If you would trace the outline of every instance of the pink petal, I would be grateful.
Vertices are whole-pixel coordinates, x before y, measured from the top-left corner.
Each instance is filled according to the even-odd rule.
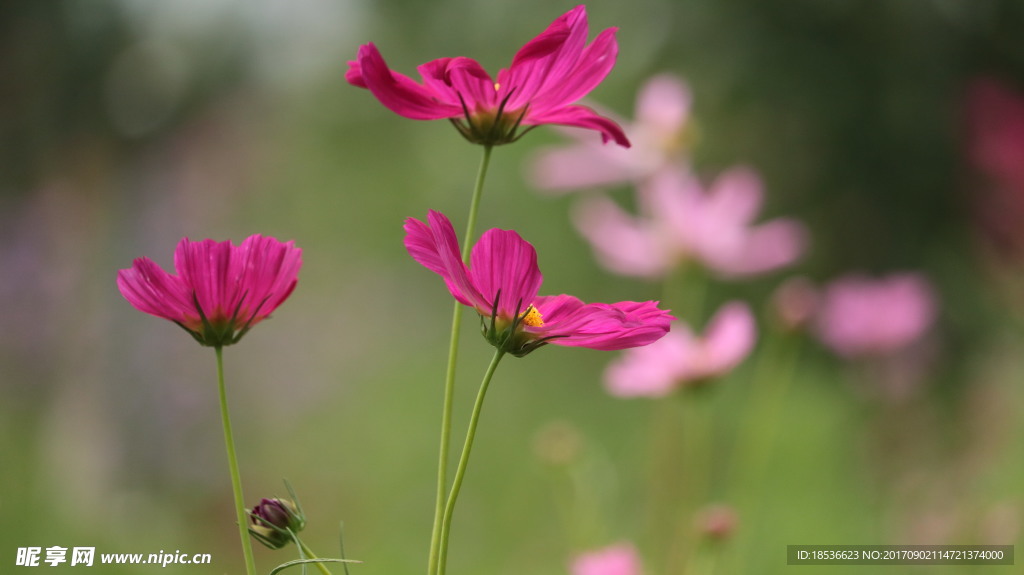
[[[711,251],[707,245],[702,246],[702,256],[709,267],[725,277],[740,277],[760,274],[790,265],[799,259],[805,251],[808,241],[808,235],[804,226],[799,222],[786,218],[781,218],[744,230],[734,244],[729,246],[720,244],[724,249],[717,252]]]
[[[648,223],[632,217],[611,200],[604,197],[586,198],[573,212],[573,222],[582,235],[591,243],[601,264],[613,272],[633,276],[653,278],[662,276],[674,263],[671,254]]]
[[[543,149],[531,163],[528,175],[532,185],[540,189],[555,193],[564,193],[575,189],[611,186],[629,182],[634,176],[630,160],[626,156],[632,151],[618,146],[588,145],[583,144],[572,147]]]
[[[672,317],[667,311],[659,309],[656,302],[620,302],[612,304],[597,303],[587,304],[579,307],[566,317],[560,317],[549,309],[545,300],[535,300],[535,305],[545,318],[543,336],[558,335],[550,343],[558,345],[583,347],[602,350],[616,350],[647,345],[661,338],[668,332]]]
[[[179,278],[168,273],[148,258],[139,258],[134,261],[131,268],[118,271],[117,284],[121,293],[136,309],[152,315],[173,321],[181,322],[198,318],[190,291]]]
[[[462,111],[463,103],[471,113],[480,109],[494,109],[498,104],[494,83],[487,72],[474,60],[464,57],[440,59],[421,65],[418,69],[424,80],[425,86],[434,92],[434,96],[441,102],[457,107]]]
[[[355,65],[350,64],[350,69],[346,77],[354,85],[368,88],[383,105],[397,114],[411,119],[428,120],[457,117],[463,114],[461,107],[448,103],[438,102],[434,93],[406,76],[391,71],[375,46],[371,43],[360,47]]]
[[[449,220],[442,213],[431,210],[428,214],[429,225],[413,218],[407,219],[404,226],[406,233],[404,243],[412,258],[428,269],[442,276],[452,296],[461,303],[475,308],[482,313],[490,314],[490,302],[481,295],[470,279],[469,273],[461,258],[457,237]]]
[[[576,65],[559,78],[557,83],[550,83],[543,92],[538,92],[531,103],[531,111],[538,112],[549,109],[556,109],[575,102],[588,94],[601,83],[615,65],[618,49],[615,35],[617,28],[610,28],[601,32],[594,41],[584,49]]]
[[[536,252],[532,245],[524,240],[514,231],[491,229],[486,232],[472,249],[470,276],[473,283],[488,302],[494,302],[499,296],[500,290],[499,315],[506,318],[523,313],[536,297],[542,281],[542,276],[538,266]],[[488,309],[483,315],[489,315],[492,311]]]
[[[571,575],[640,575],[641,569],[639,557],[634,547],[627,543],[623,543],[579,555],[572,563],[571,570]]]
[[[752,350],[756,339],[756,323],[752,312],[747,304],[740,302],[732,302],[723,306],[712,319],[706,329],[704,339],[707,375],[720,375],[729,372],[741,362]]]
[[[739,225],[751,222],[756,216],[761,206],[763,198],[763,188],[760,177],[753,170],[746,168],[732,168],[722,173],[713,183],[709,191],[709,199],[707,207],[708,213],[707,217],[716,221],[732,223]]]
[[[586,18],[585,7],[577,6],[557,19],[544,31],[521,48],[515,56],[509,69],[500,73],[498,81],[501,86],[502,97],[511,94],[508,105],[509,109],[516,110],[528,105],[536,95],[553,81],[557,81],[574,66],[585,44],[588,33]]]
[[[602,137],[602,141],[606,143],[611,140],[621,146],[628,148],[631,144],[621,127],[614,121],[598,114],[591,109],[584,106],[574,105],[534,113],[532,108],[522,122],[526,125],[533,125],[552,124],[577,127],[598,131]]]
[[[606,388],[611,395],[622,398],[643,397],[657,398],[669,395],[680,384],[680,374],[692,360],[693,351],[697,344],[693,335],[685,324],[678,323],[661,339],[649,345],[628,350],[606,368],[604,375]]]
[[[655,127],[662,133],[678,133],[686,123],[689,117],[692,100],[692,96],[686,84],[676,76],[669,74],[662,74],[649,79],[644,85],[638,97],[636,108],[636,121],[642,124]]]

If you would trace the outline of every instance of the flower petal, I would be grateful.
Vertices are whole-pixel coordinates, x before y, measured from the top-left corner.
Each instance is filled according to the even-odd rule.
[[[613,272],[633,276],[653,278],[662,276],[673,263],[671,254],[664,243],[658,241],[657,231],[644,221],[633,217],[620,208],[614,201],[605,196],[585,199],[574,211],[573,218],[576,227],[591,244],[601,264]]]
[[[729,372],[745,358],[753,348],[756,337],[756,326],[754,316],[747,304],[740,302],[730,302],[722,307],[714,316],[706,328],[704,338],[704,368],[706,372],[703,376],[720,375]]]
[[[531,102],[531,110],[539,112],[545,110],[556,109],[575,102],[588,94],[601,83],[615,65],[618,49],[615,34],[618,28],[610,28],[601,32],[594,41],[584,49],[574,67],[557,77],[559,81],[546,84],[543,91],[537,93]],[[556,77],[552,71],[552,78]]]
[[[630,141],[621,127],[614,121],[598,114],[587,106],[574,105],[536,113],[531,109],[526,115],[522,123],[526,125],[559,124],[557,125],[572,126],[597,131],[601,134],[603,142],[613,141],[617,144],[627,148],[631,146]]]
[[[472,250],[470,273],[473,282],[487,301],[494,302],[500,290],[499,315],[506,318],[523,313],[536,297],[542,281],[542,275],[538,267],[536,251],[533,246],[524,240],[514,231],[491,229],[484,234]]]
[[[559,78],[557,70],[564,74],[574,65],[585,44],[588,31],[586,19],[585,7],[581,5],[560,16],[544,31],[521,48],[514,57],[511,66],[499,73],[498,81],[501,86],[501,97],[511,96],[508,106],[512,111],[526,106],[553,78]]]
[[[438,101],[435,93],[404,75],[390,70],[374,44],[370,43],[360,47],[356,62],[351,63],[346,79],[354,85],[368,88],[383,105],[397,114],[411,119],[428,120],[456,117],[463,114],[461,107],[452,104]]]
[[[659,339],[667,333],[673,318],[667,311],[659,309],[656,302],[620,302],[612,304],[597,303],[577,305],[578,300],[569,295],[535,298],[534,304],[545,319],[545,325],[535,329],[541,337],[553,337],[551,344],[583,347],[602,350],[616,350],[647,345]]]
[[[661,339],[649,345],[628,350],[608,366],[603,374],[606,388],[611,395],[622,398],[633,397],[664,397],[671,393],[680,383],[680,375],[687,364],[691,363],[697,343],[695,337],[686,325],[680,323]]]
[[[415,260],[428,269],[442,276],[452,296],[461,303],[475,308],[482,314],[491,314],[491,301],[484,298],[474,285],[461,258],[457,237],[449,220],[442,213],[431,210],[428,214],[429,225],[413,218],[406,219],[404,228],[406,232],[404,243],[409,253]]]
[[[119,270],[117,277],[117,284],[120,292],[136,309],[155,316],[178,322],[198,319],[189,289],[176,276],[169,274],[148,258],[141,258],[134,260],[131,268]]]

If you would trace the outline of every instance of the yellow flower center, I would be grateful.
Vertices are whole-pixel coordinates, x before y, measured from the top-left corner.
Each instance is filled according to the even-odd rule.
[[[528,326],[535,327],[539,327],[544,325],[544,323],[542,315],[534,306],[530,305],[522,317],[522,323]]]
[[[500,84],[496,82],[494,84],[494,89],[496,92],[500,90]]]

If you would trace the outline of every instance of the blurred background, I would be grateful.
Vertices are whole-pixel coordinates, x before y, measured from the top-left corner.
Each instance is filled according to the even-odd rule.
[[[745,363],[705,389],[704,464],[683,458],[688,398],[620,399],[605,392],[601,372],[618,354],[551,346],[503,364],[492,386],[453,531],[449,572],[565,574],[577,553],[623,541],[634,543],[648,573],[673,573],[673,554],[710,537],[718,573],[784,573],[786,544],[947,543],[1020,544],[1024,508],[1024,130],[1024,4],[1010,0],[801,1],[597,0],[587,5],[592,32],[619,26],[620,60],[591,101],[629,118],[640,85],[666,71],[684,78],[693,94],[691,165],[706,180],[737,164],[757,170],[765,187],[764,217],[792,216],[808,227],[808,251],[797,264],[744,281],[710,281],[700,306],[656,282],[620,277],[603,269],[570,220],[574,197],[538,194],[525,175],[536,150],[568,140],[546,127],[494,152],[478,228],[514,228],[538,248],[547,293],[572,293],[588,301],[661,299],[698,330],[722,301],[745,300],[758,315],[759,343]],[[337,556],[338,522],[344,520],[346,553],[366,562],[352,573],[417,573],[425,566],[432,515],[438,427],[452,301],[440,281],[409,258],[402,245],[402,221],[440,209],[462,230],[480,149],[464,142],[447,122],[416,122],[398,117],[342,78],[359,45],[373,40],[394,69],[412,75],[425,60],[466,54],[493,72],[570,5],[544,1],[264,0],[115,0],[16,2],[0,4],[0,540],[0,561],[11,567],[19,546],[95,546],[98,553],[211,552],[214,565],[168,567],[172,573],[237,573],[242,571],[217,405],[214,356],[170,323],[136,312],[116,291],[115,273],[143,255],[168,268],[180,237],[237,241],[255,232],[297,241],[305,258],[298,289],[273,317],[225,352],[227,381],[248,507],[293,483],[308,514],[306,541],[323,556]],[[779,332],[771,294],[793,275],[820,286],[853,272],[874,276],[910,271],[926,278],[935,293],[935,318],[904,361],[842,358],[811,334]],[[466,316],[456,405],[457,442],[491,350]],[[709,502],[728,506],[728,529],[711,532],[685,508],[668,513],[669,531],[651,522],[652,509],[672,509],[672,490],[699,477]],[[764,437],[750,475],[734,475],[748,437]],[[262,573],[296,555],[260,548],[256,557]],[[157,568],[104,566],[102,573],[139,573]],[[970,567],[923,567],[921,573],[965,573]],[[758,385],[776,390],[765,412]],[[978,573],[1013,572],[1014,567],[983,567]],[[629,189],[610,189],[625,206]]]

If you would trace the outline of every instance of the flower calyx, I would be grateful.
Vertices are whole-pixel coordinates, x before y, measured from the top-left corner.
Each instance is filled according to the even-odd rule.
[[[490,317],[481,316],[481,330],[484,337],[496,348],[517,357],[522,357],[541,347],[545,346],[552,340],[562,336],[557,335],[543,336],[525,331],[525,327],[540,327],[544,325],[542,313],[530,303],[524,311],[522,299],[517,302],[514,313],[511,320],[499,317],[499,305],[501,294],[500,289],[496,295]]]

